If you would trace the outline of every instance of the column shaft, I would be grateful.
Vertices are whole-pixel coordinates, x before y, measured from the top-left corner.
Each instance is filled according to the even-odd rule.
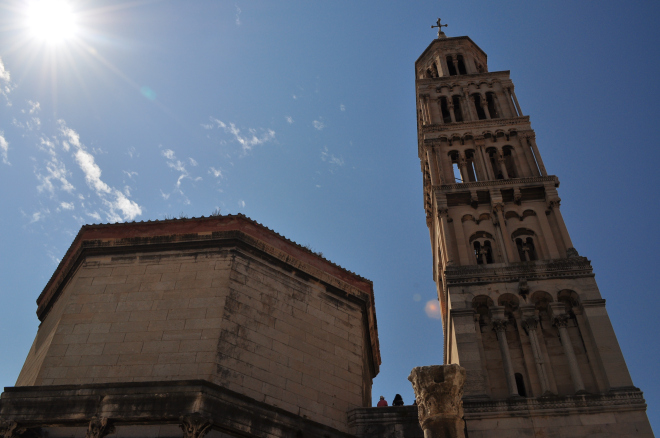
[[[505,330],[505,321],[497,321],[497,320],[492,323],[494,324],[501,353],[506,380],[510,396],[519,396],[515,379],[515,374],[513,368]]]

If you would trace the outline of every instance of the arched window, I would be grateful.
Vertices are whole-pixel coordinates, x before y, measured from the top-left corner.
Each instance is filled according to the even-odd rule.
[[[452,96],[452,101],[454,109],[454,113],[456,122],[462,122],[463,120],[462,109],[461,107],[460,96]]]
[[[538,257],[534,243],[533,237],[523,237],[525,236],[517,238],[515,240],[519,255],[521,261],[533,261],[538,260]]]
[[[491,119],[500,118],[499,112],[497,111],[497,107],[495,101],[496,98],[493,92],[488,92],[487,94],[486,92],[486,97],[489,115],[490,114]]]
[[[483,265],[495,263],[494,245],[493,236],[485,232],[481,231],[474,234],[470,239],[474,254],[475,259],[478,265]]]
[[[513,157],[512,152],[512,146],[503,146],[503,152],[504,164],[506,168],[507,172],[509,178],[517,178],[516,166],[515,166]]]
[[[449,74],[450,76],[457,75],[457,73],[456,69],[454,65],[452,56],[448,56],[446,57],[446,61],[448,68]]]
[[[484,110],[481,103],[482,99],[480,94],[476,93],[472,95],[472,96],[474,100],[475,107],[477,114],[479,120],[483,120],[487,118]]]
[[[523,377],[521,373],[515,373],[515,379],[518,392],[519,395],[523,397],[527,397],[527,395]]]
[[[443,96],[441,97],[440,98],[440,106],[442,118],[444,123],[451,123],[451,117],[448,106],[447,99],[447,98]]]
[[[467,74],[465,64],[464,59],[462,55],[458,55],[457,58],[458,73],[462,75],[463,75]]]

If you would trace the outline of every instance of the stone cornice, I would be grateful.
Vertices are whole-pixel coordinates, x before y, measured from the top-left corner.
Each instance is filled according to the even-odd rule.
[[[530,120],[529,116],[521,116],[523,117],[489,119],[441,124],[421,125],[419,128],[421,134],[425,134],[437,132],[456,131],[462,131],[466,129],[472,129],[481,128],[483,129],[496,127],[511,126],[523,124],[530,125]],[[430,140],[432,139],[425,139],[425,142]]]
[[[459,86],[466,85],[480,80],[487,81],[497,80],[502,81],[510,80],[510,73],[509,69],[504,71],[500,71],[477,73],[448,76],[442,76],[435,78],[431,78],[417,79],[416,83],[419,87],[432,85],[433,87],[438,86],[446,86],[447,82],[454,83]]]
[[[641,391],[635,388],[628,391],[614,392],[606,394],[587,394],[583,395],[512,399],[496,401],[477,401],[463,400],[464,411],[466,420],[503,417],[509,418],[513,415],[545,416],[554,414],[561,415],[568,412],[573,413],[619,412],[627,410],[646,410],[646,404]]]
[[[56,427],[86,427],[91,419],[100,413],[118,426],[129,425],[156,425],[181,423],[181,416],[198,416],[210,420],[214,429],[227,433],[232,436],[296,436],[296,432],[306,437],[355,438],[349,434],[264,402],[256,400],[207,381],[199,380],[180,381],[136,382],[76,385],[7,387],[0,400],[0,418],[13,421],[23,428]],[[245,431],[249,424],[249,435]]]
[[[468,284],[492,283],[517,281],[521,278],[525,278],[529,281],[533,280],[555,278],[567,278],[590,277],[594,276],[590,261],[584,257],[575,257],[568,259],[561,259],[514,263],[498,267],[484,267],[480,265],[460,266],[447,266],[444,272],[445,281],[448,286]]]
[[[433,193],[440,192],[444,193],[459,192],[463,192],[472,189],[481,189],[486,188],[491,189],[502,189],[541,184],[547,182],[553,183],[555,187],[559,187],[559,182],[558,177],[551,175],[544,177],[515,178],[504,180],[494,180],[473,182],[454,184],[450,184],[432,187]]]

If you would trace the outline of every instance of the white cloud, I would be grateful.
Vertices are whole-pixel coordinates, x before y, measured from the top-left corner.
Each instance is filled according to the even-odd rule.
[[[323,122],[316,120],[314,120],[313,123],[314,128],[318,130],[322,130],[325,126]]]
[[[236,141],[238,141],[244,152],[248,152],[255,146],[263,144],[272,140],[275,138],[275,131],[268,129],[258,135],[257,129],[249,128],[247,135],[242,134],[240,129],[233,123],[227,124],[218,119],[210,118],[214,122],[227,133],[229,133],[233,135]]]
[[[245,201],[241,200],[239,200],[238,203],[239,207],[244,208],[246,204]]]
[[[217,178],[222,177],[222,173],[221,170],[217,169],[213,168],[215,167],[210,167],[210,171],[209,172]]]
[[[295,100],[297,100],[297,96],[295,95],[294,95],[291,97]]]
[[[287,123],[292,124],[294,123],[293,117],[289,116],[284,117],[286,118]]]
[[[85,175],[85,179],[88,186],[93,189],[107,208],[106,215],[108,219],[113,222],[118,222],[122,220],[134,220],[138,215],[142,214],[142,209],[136,202],[129,199],[119,190],[111,187],[101,179],[102,172],[99,166],[95,162],[94,156],[86,150],[85,146],[80,141],[80,137],[78,133],[72,129],[67,127],[63,120],[59,120],[61,135],[64,137],[63,144],[71,144],[75,147],[74,157],[78,165]],[[101,220],[99,215],[97,220]]]
[[[1,129],[0,131],[0,155],[2,158],[2,162],[9,165],[10,163],[8,160],[8,154],[9,144],[5,138],[4,133]]]
[[[346,109],[344,104],[340,104],[340,111],[345,111]]]
[[[74,209],[74,205],[73,203],[61,202],[60,207],[63,209],[68,210],[72,210]]]
[[[37,188],[38,192],[48,191],[52,197],[54,195],[55,189],[54,181],[60,181],[60,189],[70,193],[76,188],[68,181],[67,177],[69,174],[64,163],[58,159],[58,157],[53,153],[50,160],[46,162],[46,173],[45,175],[35,170],[36,177],[42,183]],[[46,140],[45,144],[49,144],[52,145],[52,143]]]
[[[101,217],[99,213],[97,212],[93,212],[91,213],[87,212],[86,214],[96,220],[101,221]]]
[[[130,179],[133,179],[133,177],[138,175],[138,173],[134,171],[128,171],[124,170],[123,173],[127,175]]]
[[[198,164],[198,162],[192,158],[189,157],[190,164],[193,166],[197,166]]]
[[[240,26],[241,24],[240,15],[242,11],[241,10],[238,6],[239,5],[235,5],[236,9],[235,22],[237,26]]]
[[[34,102],[30,100],[28,100],[28,104],[30,105],[29,114],[33,114],[39,112],[41,108],[40,107],[40,103],[38,102]]]
[[[0,95],[4,96],[7,100],[7,105],[11,107],[11,102],[8,96],[14,87],[14,86],[11,80],[10,72],[7,70],[5,68],[1,58],[0,59]]]
[[[166,149],[166,150],[162,152],[162,155],[168,159],[170,160],[174,159],[174,155],[175,157],[174,151],[170,149]]]
[[[338,166],[342,166],[345,164],[343,158],[341,157],[337,157],[332,154],[330,154],[327,147],[324,147],[322,151],[321,152],[321,157],[322,161],[327,162],[330,164]]]

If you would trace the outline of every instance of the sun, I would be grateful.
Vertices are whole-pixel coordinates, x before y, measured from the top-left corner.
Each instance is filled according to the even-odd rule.
[[[70,4],[64,0],[33,0],[29,2],[27,12],[27,25],[32,36],[36,39],[49,44],[60,44],[71,38],[75,35],[77,29],[76,16]]]

